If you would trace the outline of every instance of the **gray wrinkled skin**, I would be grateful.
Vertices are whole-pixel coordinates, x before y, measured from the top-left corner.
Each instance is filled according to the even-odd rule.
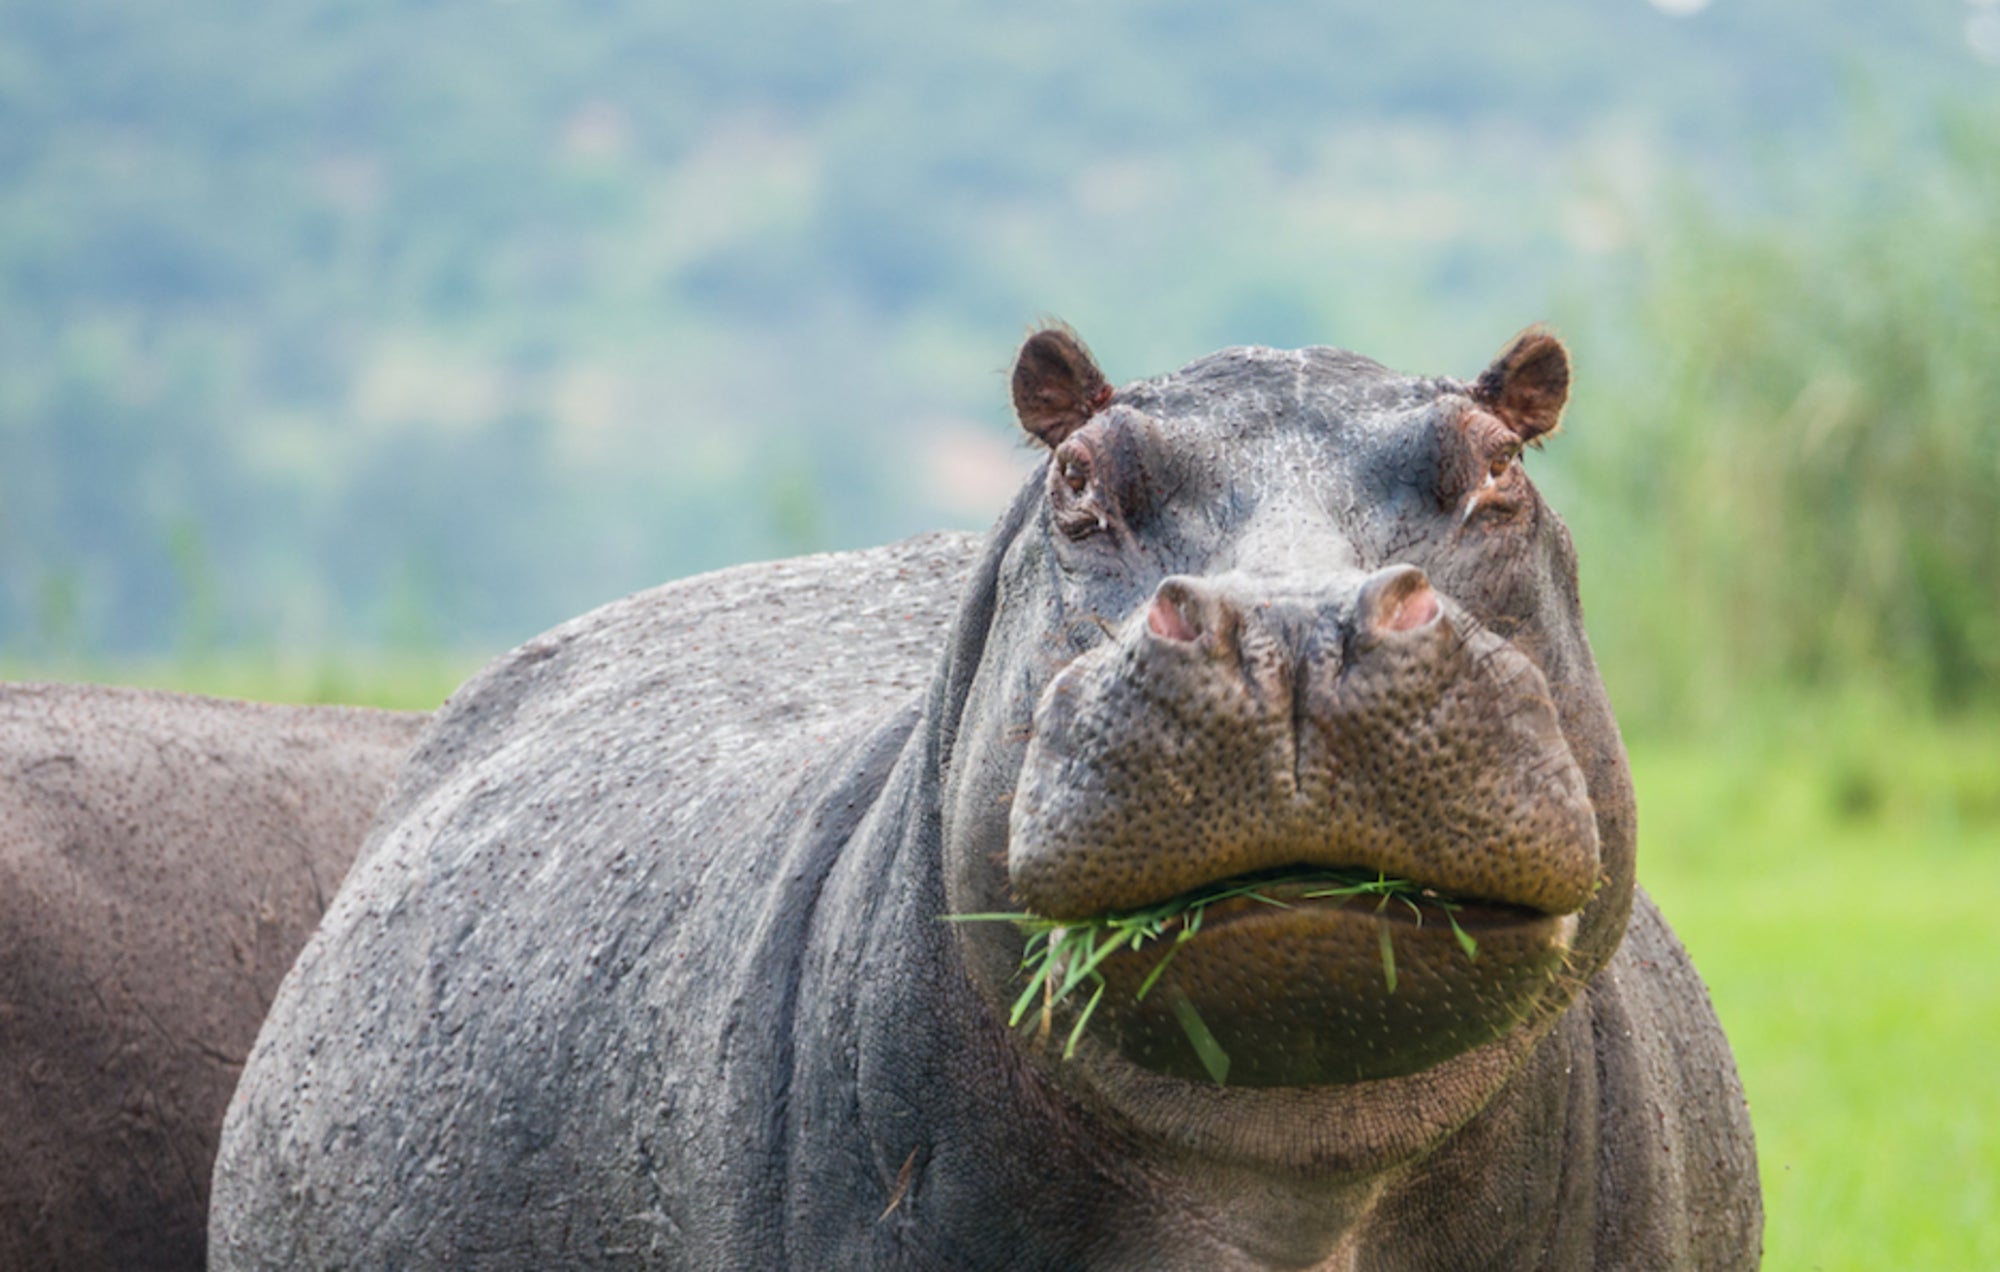
[[[1514,422],[1501,364],[1478,383],[1408,379],[1336,351],[1234,350],[1111,395],[1079,349],[1032,345],[1023,421],[1055,454],[983,545],[954,536],[726,571],[620,601],[527,644],[460,691],[412,761],[356,870],[280,993],[233,1102],[217,1167],[211,1234],[216,1268],[538,1267],[1100,1269],[1745,1267],[1756,1264],[1761,1220],[1749,1126],[1729,1055],[1698,978],[1633,876],[1633,816],[1622,751],[1580,630],[1567,535],[1491,441]],[[1414,947],[1406,1026],[1425,1035],[1372,1069],[1341,1012],[1292,1009],[1337,999],[1386,918],[1321,905],[1272,925],[1236,918],[1183,947],[1184,992],[1233,1026],[1243,1053],[1278,1052],[1255,1082],[1217,1086],[1158,1055],[1143,1021],[1096,1029],[1068,1062],[1055,1039],[1004,1026],[1022,939],[1009,925],[942,923],[943,914],[1038,904],[1090,914],[1250,867],[1338,855],[1438,876],[1491,914],[1484,964]],[[1074,445],[1092,447],[1093,476],[1069,486]],[[1147,812],[1192,788],[1188,822]],[[1248,983],[1284,1006],[1282,1025],[1262,1021]],[[1068,799],[1060,771],[1111,799]]]
[[[272,996],[344,876],[396,768],[428,717],[368,710],[283,707],[96,686],[0,685],[0,1269],[119,1272],[204,1267],[209,1179],[226,1103]]]

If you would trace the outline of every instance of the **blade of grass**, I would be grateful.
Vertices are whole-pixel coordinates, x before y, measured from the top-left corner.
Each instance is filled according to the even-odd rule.
[[[1378,919],[1378,935],[1381,958],[1387,992],[1394,994],[1397,984],[1395,960],[1390,924],[1385,920]]]
[[[1225,1085],[1230,1065],[1229,1058],[1186,995],[1177,989],[1171,995],[1171,1006],[1177,1020],[1209,1075],[1217,1085]]]
[[[1478,951],[1478,942],[1460,926],[1453,912],[1455,906],[1446,909],[1445,913],[1455,938],[1470,960],[1476,960]]]
[[[1015,1002],[1009,1016],[1009,1028],[1018,1026],[1036,997],[1047,983],[1048,978],[1045,972],[1038,972],[1031,977],[1029,982]]]
[[[1142,1001],[1157,982],[1178,949],[1198,932],[1200,925],[1200,912],[1196,912],[1190,922],[1183,927],[1173,943],[1160,958],[1143,981],[1134,995],[1134,1001]]]
[[[1141,934],[1132,930],[1117,930],[1101,941],[1092,942],[1083,960],[1069,971],[1058,994],[1058,998],[1064,997],[1085,979],[1097,977],[1096,968],[1110,955],[1138,940]]]
[[[1076,1047],[1089,1020],[1096,1010],[1107,988],[1107,983],[1100,978],[1095,991],[1080,1014],[1068,1038],[1063,1054],[1065,1060],[1073,1058]]]

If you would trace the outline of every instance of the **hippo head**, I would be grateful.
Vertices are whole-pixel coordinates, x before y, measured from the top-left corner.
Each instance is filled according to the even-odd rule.
[[[1633,814],[1625,757],[1582,630],[1572,543],[1520,463],[1556,427],[1568,392],[1569,357],[1553,335],[1530,330],[1475,379],[1409,378],[1342,350],[1232,349],[1114,392],[1073,332],[1037,331],[1021,350],[1012,385],[1020,423],[1050,455],[1014,508],[947,763],[943,815],[947,896],[954,913],[1022,911],[1072,923],[1145,909],[1227,882],[1296,878],[1301,868],[1365,872],[1402,882],[1398,896],[1318,896],[1294,881],[1207,907],[1194,934],[1116,953],[1098,967],[1105,990],[1072,1059],[1061,1059],[1064,1030],[1022,1028],[1015,1045],[1079,1098],[1177,1144],[1371,1170],[1422,1153],[1483,1108],[1621,940],[1633,891]],[[1023,934],[1001,923],[956,928],[975,983],[1002,1017],[1019,992]],[[1197,1019],[1229,1062],[1221,1085],[1188,1020]]]

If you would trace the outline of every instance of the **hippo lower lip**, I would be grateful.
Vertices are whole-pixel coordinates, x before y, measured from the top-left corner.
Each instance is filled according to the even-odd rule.
[[[1142,1067],[1185,1079],[1255,1086],[1298,1086],[1379,1079],[1416,1071],[1504,1033],[1530,1014],[1568,954],[1577,919],[1515,904],[1458,895],[1373,875],[1384,891],[1366,891],[1371,872],[1308,866],[1228,877],[1141,909],[1103,916],[1091,923],[1109,927],[1163,914],[1156,939],[1126,947],[1096,965],[1106,985],[1090,1030]]]

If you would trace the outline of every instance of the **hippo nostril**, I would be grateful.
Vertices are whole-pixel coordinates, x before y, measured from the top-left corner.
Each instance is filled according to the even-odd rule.
[[[1407,631],[1419,628],[1432,621],[1440,611],[1434,592],[1425,583],[1419,583],[1418,587],[1407,594],[1380,621],[1380,629],[1390,631]]]
[[[1161,585],[1157,591],[1148,612],[1147,627],[1154,635],[1162,639],[1181,642],[1192,642],[1199,637],[1200,631],[1190,616],[1191,598],[1184,587],[1170,581]]]
[[[1364,586],[1358,605],[1357,626],[1364,632],[1376,635],[1416,631],[1436,621],[1441,612],[1441,606],[1424,573],[1417,568],[1405,566],[1382,572]]]

